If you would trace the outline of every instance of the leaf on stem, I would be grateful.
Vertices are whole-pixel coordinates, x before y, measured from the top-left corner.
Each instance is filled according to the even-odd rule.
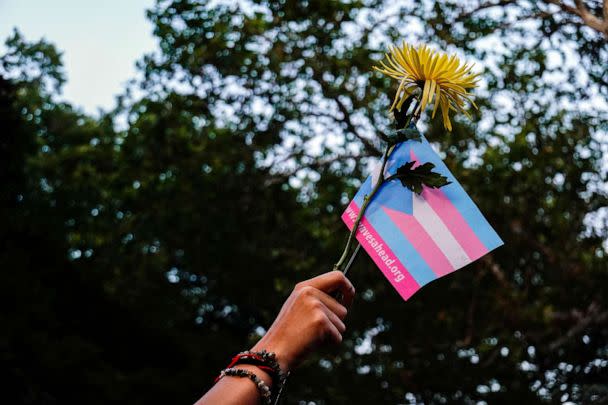
[[[410,127],[392,131],[387,134],[381,134],[381,138],[389,144],[389,145],[393,145],[402,142],[410,140],[421,141],[422,136],[418,129],[414,126],[410,126]]]
[[[439,188],[452,183],[447,178],[439,173],[431,171],[436,166],[432,163],[425,163],[414,168],[413,167],[416,161],[410,161],[399,167],[394,175],[391,176],[386,180],[399,179],[404,187],[406,187],[417,194],[420,194],[423,190],[423,185],[432,188]]]
[[[408,125],[411,120],[411,116],[408,115],[408,111],[410,106],[414,99],[414,95],[412,94],[407,99],[401,107],[400,109],[394,109],[393,114],[396,121],[396,125],[397,129],[403,129]]]

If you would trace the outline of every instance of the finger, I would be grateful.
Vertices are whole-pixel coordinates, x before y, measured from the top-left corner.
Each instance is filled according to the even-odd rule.
[[[304,284],[312,286],[326,293],[330,293],[338,291],[342,293],[346,303],[351,303],[354,296],[354,288],[351,283],[341,271],[331,271],[306,281]]]
[[[346,330],[346,326],[342,320],[334,313],[328,310],[328,314],[327,315],[329,319],[336,328],[341,334],[345,332]]]
[[[354,301],[355,293],[356,292],[354,287],[350,281],[349,282],[349,287],[346,291],[342,291],[342,296],[340,300],[340,302],[348,308],[352,305],[353,301]]]
[[[314,293],[315,297],[319,299],[329,310],[343,320],[347,314],[347,308],[338,301],[333,297],[326,293],[318,289],[314,289]]]
[[[331,322],[329,322],[328,327],[327,334],[327,338],[332,342],[336,344],[340,344],[342,341],[342,335],[336,326]]]
[[[326,306],[321,302],[321,308],[327,317],[340,333],[343,333],[346,329],[346,327],[344,323],[338,316],[338,315],[333,312]]]

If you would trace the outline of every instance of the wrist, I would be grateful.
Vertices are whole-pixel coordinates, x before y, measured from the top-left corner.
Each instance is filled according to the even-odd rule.
[[[267,339],[265,335],[264,337],[257,342],[250,351],[260,351],[265,350],[268,352],[274,353],[282,373],[285,374],[290,371],[292,366],[292,362],[286,351],[281,345],[271,339]]]

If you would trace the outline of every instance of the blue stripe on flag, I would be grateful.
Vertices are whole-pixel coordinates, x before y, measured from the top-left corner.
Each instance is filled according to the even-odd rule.
[[[355,203],[356,203],[358,207],[362,207],[364,200],[365,195],[370,194],[371,192],[371,183],[372,179],[370,175],[368,177],[358,191],[353,199]]]
[[[392,182],[384,184],[374,197],[374,201],[392,209],[398,211],[413,215],[411,191],[403,187],[399,181],[393,180]],[[387,162],[386,167],[387,176],[394,174],[400,166],[409,161],[410,149],[410,142],[405,142],[396,146]],[[355,196],[354,200],[360,208],[361,207],[365,196],[370,194],[372,190],[372,176],[369,176]],[[371,203],[366,215],[373,210]]]
[[[366,211],[365,217],[375,229],[378,234],[383,238],[383,242],[389,247],[420,286],[420,287],[437,278],[435,274],[409,241],[394,223],[388,215],[381,209],[375,209],[370,212]],[[374,205],[379,208],[376,204],[372,203],[370,209]]]

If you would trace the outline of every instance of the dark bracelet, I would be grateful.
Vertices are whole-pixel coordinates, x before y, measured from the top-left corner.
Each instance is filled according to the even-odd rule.
[[[270,391],[270,395],[271,403],[277,405],[286,384],[289,373],[283,373],[276,358],[276,354],[272,352],[269,352],[264,349],[258,352],[256,351],[245,351],[237,354],[226,368],[226,370],[231,369],[238,365],[252,365],[256,367],[270,375],[273,381],[273,387]],[[223,371],[215,380],[215,382],[219,381],[225,374]]]
[[[248,370],[242,369],[232,368],[228,368],[221,371],[218,381],[225,376],[246,377],[255,383],[256,387],[260,393],[263,403],[267,405],[272,405],[271,392],[269,388],[264,381],[259,378],[256,374]]]
[[[257,366],[270,374],[273,379],[273,382],[277,383],[281,383],[285,378],[276,358],[275,353],[263,350],[259,352],[249,351],[241,352],[234,357],[228,367],[229,368],[239,364],[248,364]],[[269,367],[271,371],[268,370]]]
[[[273,379],[272,398],[273,399],[272,403],[275,405],[279,404],[283,390],[286,384],[289,373],[283,373],[276,358],[276,354],[264,349],[258,352],[254,351],[245,351],[238,354],[234,357],[230,366],[229,367],[240,364],[246,364],[253,365],[269,373]],[[269,372],[266,368],[270,368],[273,372]]]

